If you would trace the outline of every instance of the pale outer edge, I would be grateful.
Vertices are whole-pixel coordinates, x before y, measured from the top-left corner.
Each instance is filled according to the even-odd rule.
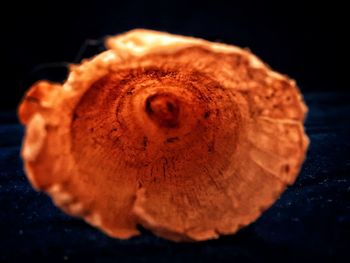
[[[70,74],[63,86],[63,91],[72,92],[72,91],[82,92],[89,88],[91,84],[97,80],[105,74],[111,64],[121,62],[132,57],[140,57],[151,54],[170,54],[191,46],[203,46],[215,52],[221,53],[245,55],[249,59],[251,68],[264,69],[271,78],[289,81],[291,85],[297,88],[295,81],[277,72],[272,70],[256,56],[250,52],[234,45],[229,45],[221,43],[212,42],[202,39],[185,36],[181,36],[152,30],[142,29],[135,29],[116,36],[108,37],[105,42],[106,47],[110,50],[103,52],[91,59],[85,60],[79,65],[72,65]],[[307,108],[303,101],[301,93],[298,92],[299,99],[305,114],[307,112]],[[71,95],[76,95],[74,92]]]
[[[86,81],[85,74],[80,74],[90,69],[93,64],[99,67],[106,67],[114,62],[122,61],[131,57],[141,57],[150,54],[171,54],[190,46],[203,46],[215,52],[222,53],[234,53],[244,55],[249,58],[251,67],[256,68],[266,69],[269,75],[274,78],[283,79],[287,79],[283,75],[271,70],[257,57],[248,51],[236,46],[213,42],[191,37],[174,35],[172,34],[150,30],[142,29],[137,29],[112,37],[108,37],[105,42],[106,46],[110,49],[101,53],[90,60],[85,61],[80,65],[76,66],[72,66],[70,74],[67,81],[64,85],[66,90],[69,91],[73,88],[74,82],[82,80]],[[85,86],[90,86],[92,82],[101,76],[97,76],[90,81],[84,82]],[[84,87],[79,88],[84,89]]]
[[[211,42],[201,39],[191,37],[174,35],[168,33],[142,29],[136,29],[116,36],[107,38],[106,43],[108,50],[97,55],[91,59],[85,60],[79,65],[72,65],[70,71],[67,81],[63,85],[62,94],[62,101],[67,97],[74,97],[84,92],[97,80],[107,73],[111,64],[120,62],[131,57],[140,57],[150,54],[170,54],[191,46],[203,46],[215,52],[222,53],[234,53],[243,55],[249,58],[251,67],[256,68],[265,69],[270,78],[289,80],[294,87],[296,82],[272,70],[257,57],[248,51],[236,46],[219,43]],[[61,190],[59,184],[54,184],[48,191],[59,203],[70,196]],[[88,216],[83,217],[86,221],[106,232],[102,227],[101,219],[99,214],[96,212]],[[307,108],[303,101],[299,91],[299,98],[304,111],[307,112]],[[308,139],[305,135],[304,138],[308,145]],[[32,126],[29,122],[28,126]]]

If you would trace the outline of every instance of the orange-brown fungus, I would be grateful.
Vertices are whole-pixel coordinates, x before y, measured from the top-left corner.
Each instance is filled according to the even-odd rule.
[[[71,68],[67,81],[63,84],[41,81],[31,87],[19,108],[19,116],[26,129],[22,152],[27,175],[34,187],[47,193],[51,196],[55,204],[71,215],[83,218],[112,237],[127,238],[140,234],[136,227],[139,223],[159,236],[178,241],[201,240],[216,238],[222,234],[231,234],[257,219],[265,209],[271,206],[287,186],[294,182],[304,160],[308,142],[303,127],[306,108],[294,81],[271,70],[250,52],[237,47],[203,40],[147,30],[135,30],[107,39],[106,44],[108,50]]]

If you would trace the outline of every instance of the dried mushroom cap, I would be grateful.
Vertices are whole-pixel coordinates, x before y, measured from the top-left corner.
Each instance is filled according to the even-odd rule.
[[[72,67],[68,79],[63,85],[41,81],[31,87],[19,108],[19,117],[27,128],[22,150],[26,173],[35,189],[47,192],[52,198],[55,204],[71,215],[81,217],[111,236],[126,239],[139,233],[136,227],[139,223],[161,237],[179,241],[213,239],[222,234],[231,234],[257,219],[263,211],[272,205],[286,187],[294,182],[304,160],[308,142],[303,127],[306,108],[294,81],[271,70],[249,51],[233,46],[187,37],[147,30],[135,30],[107,39],[106,44],[109,49],[93,58]]]

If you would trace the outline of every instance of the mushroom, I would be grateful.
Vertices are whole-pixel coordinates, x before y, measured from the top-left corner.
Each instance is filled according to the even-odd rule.
[[[18,112],[20,120],[27,127],[21,152],[26,174],[34,188],[50,195],[56,205],[69,214],[83,219],[112,237],[124,239],[140,234],[136,226],[141,225],[159,236],[176,241],[197,241],[217,238],[221,235],[232,234],[254,221],[275,202],[288,185],[293,184],[301,168],[309,142],[302,127],[307,109],[295,82],[286,76],[276,73],[249,51],[235,46],[211,42],[200,39],[141,29],[137,29],[105,39],[107,50],[92,58],[84,60],[80,65],[72,65],[67,80],[62,84],[45,81],[39,81],[30,88],[20,105]]]

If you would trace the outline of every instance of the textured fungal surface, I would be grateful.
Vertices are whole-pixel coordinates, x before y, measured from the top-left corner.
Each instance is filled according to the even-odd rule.
[[[48,193],[56,205],[72,216],[80,217],[115,238],[128,238],[139,234],[136,225],[141,225],[162,237],[177,241],[196,241],[216,238],[223,234],[232,234],[254,221],[277,199],[287,186],[294,182],[305,158],[308,142],[303,126],[306,109],[298,89],[294,81],[273,71],[249,51],[233,46],[148,30],[134,30],[105,40],[108,50],[78,65],[72,65],[69,76],[63,84],[39,81],[30,88],[19,107],[19,116],[26,129],[22,152],[26,173],[34,188]]]

